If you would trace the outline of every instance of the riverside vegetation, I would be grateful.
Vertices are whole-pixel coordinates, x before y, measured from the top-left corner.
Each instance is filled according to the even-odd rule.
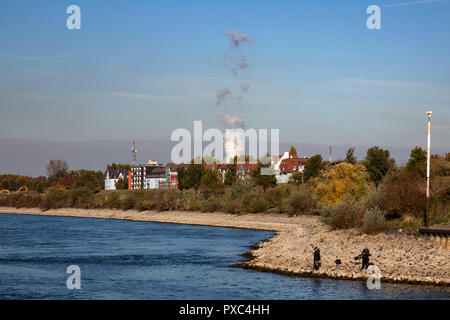
[[[404,228],[415,232],[423,223],[423,216],[425,209],[425,168],[426,152],[417,146],[412,150],[410,159],[406,167],[398,167],[390,156],[389,151],[375,147],[369,149],[364,160],[359,162],[353,155],[354,149],[350,147],[344,161],[334,166],[328,166],[319,155],[311,157],[306,164],[304,172],[293,174],[290,183],[276,185],[275,177],[259,175],[260,164],[252,174],[252,180],[248,183],[239,182],[236,178],[236,167],[230,165],[223,184],[219,173],[194,164],[178,169],[179,189],[163,190],[130,190],[103,191],[104,175],[101,171],[80,170],[69,172],[66,162],[52,160],[47,167],[48,178],[44,177],[34,178],[11,175],[0,175],[0,189],[17,189],[22,185],[28,185],[30,192],[16,192],[0,197],[0,206],[19,207],[37,207],[43,210],[72,207],[89,209],[98,208],[106,208],[166,211],[173,210],[184,211],[223,212],[235,214],[254,213],[286,213],[290,215],[311,214],[320,215],[322,221],[335,229],[345,229],[356,228],[366,233],[377,233],[388,228]],[[431,191],[432,201],[430,215],[430,224],[448,223],[450,215],[450,153],[444,157],[433,156],[431,162]],[[119,181],[117,187],[126,188],[125,181]]]

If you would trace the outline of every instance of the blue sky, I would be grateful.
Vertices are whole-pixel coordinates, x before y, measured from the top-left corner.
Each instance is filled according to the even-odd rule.
[[[251,1],[38,1],[4,0],[0,5],[0,138],[74,141],[112,139],[165,140],[175,128],[192,129],[194,120],[203,120],[206,127],[221,127],[220,119],[225,113],[243,117],[248,128],[279,128],[282,141],[328,144],[411,146],[426,144],[426,106],[433,110],[433,146],[445,148],[450,146],[450,1],[393,0],[387,1]],[[225,62],[231,44],[225,32],[233,30],[247,35],[256,41],[252,47],[242,44],[241,50],[250,66],[235,78]],[[81,30],[67,30],[66,25],[66,9],[71,3],[81,7]],[[240,101],[231,97],[218,106],[214,103],[217,91],[226,88],[237,94],[243,82],[250,84],[250,88]],[[381,30],[368,30],[366,26],[366,8],[372,4],[381,6]]]

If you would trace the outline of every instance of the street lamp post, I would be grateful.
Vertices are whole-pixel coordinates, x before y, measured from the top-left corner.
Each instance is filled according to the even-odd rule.
[[[432,111],[427,111],[428,123],[427,144],[427,177],[426,196],[426,200],[427,202],[426,207],[425,224],[426,228],[428,226],[430,201],[430,159],[431,155],[430,150],[430,143],[431,123],[431,117]]]

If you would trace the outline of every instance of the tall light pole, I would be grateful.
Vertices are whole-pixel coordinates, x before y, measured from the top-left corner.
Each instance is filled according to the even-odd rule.
[[[430,150],[430,144],[431,124],[431,117],[432,111],[427,111],[428,123],[427,145],[427,180],[426,193],[427,203],[426,207],[425,224],[426,228],[428,225],[429,214],[430,200],[430,159],[431,155]]]

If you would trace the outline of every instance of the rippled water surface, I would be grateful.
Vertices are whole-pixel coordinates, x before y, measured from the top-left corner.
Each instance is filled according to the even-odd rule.
[[[271,236],[271,232],[224,228],[100,219],[0,214],[0,299],[450,299],[450,289],[441,287],[383,284],[381,290],[367,290],[365,282],[291,277],[234,268],[230,268],[231,264],[238,262],[242,259],[239,254],[248,251],[248,246]],[[68,290],[66,284],[67,276],[66,270],[69,265],[78,265],[81,271],[81,290]]]

